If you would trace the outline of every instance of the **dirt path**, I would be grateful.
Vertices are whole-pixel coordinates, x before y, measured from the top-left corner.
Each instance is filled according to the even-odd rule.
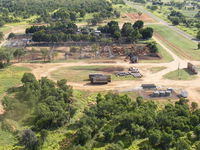
[[[184,51],[172,43],[170,42],[159,34],[158,33],[154,33],[154,36],[158,39],[165,43],[169,46],[173,48],[173,50],[184,58],[186,58],[188,60],[192,60],[191,56],[190,56]]]
[[[163,45],[163,39],[158,36],[153,36],[154,40],[158,43],[172,56],[174,60],[172,62],[168,63],[147,63],[129,64],[125,62],[111,63],[88,63],[84,62],[70,63],[56,63],[50,64],[52,63],[42,64],[27,64],[29,63],[21,64],[15,64],[18,66],[23,66],[30,67],[37,78],[38,80],[42,77],[47,77],[54,80],[56,80],[51,77],[51,73],[63,67],[80,66],[91,66],[96,65],[103,66],[101,65],[108,66],[115,66],[130,67],[134,67],[132,66],[139,68],[144,76],[141,80],[121,81],[114,81],[111,83],[107,85],[96,86],[88,84],[87,82],[82,82],[76,83],[72,82],[68,82],[69,85],[73,86],[74,89],[86,90],[95,91],[101,91],[118,90],[134,88],[138,87],[142,84],[147,83],[154,83],[158,85],[159,86],[171,87],[176,88],[183,89],[188,91],[190,96],[189,97],[191,100],[200,103],[197,98],[200,97],[200,74],[195,80],[187,81],[180,81],[182,80],[175,81],[164,79],[163,76],[164,75],[172,71],[176,70],[179,65],[180,69],[181,69],[186,67],[188,61],[187,56],[185,59],[181,58],[175,54],[172,50]],[[163,70],[154,74],[149,71],[150,68],[155,67],[160,67],[163,66],[167,68]],[[200,65],[200,61],[193,61],[196,65]]]

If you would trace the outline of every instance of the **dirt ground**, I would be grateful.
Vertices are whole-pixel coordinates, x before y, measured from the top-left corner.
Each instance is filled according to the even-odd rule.
[[[146,63],[130,64],[121,60],[102,60],[80,61],[68,63],[47,63],[43,64],[37,63],[32,64],[30,63],[24,63],[14,64],[17,66],[23,66],[32,68],[32,72],[38,80],[42,77],[47,77],[54,80],[56,80],[51,77],[51,73],[64,67],[79,66],[89,66],[98,65],[102,66],[102,65],[106,66],[106,65],[111,67],[118,66],[126,67],[126,68],[130,67],[134,67],[139,68],[140,72],[143,74],[143,78],[140,80],[116,81],[114,81],[106,85],[92,85],[85,82],[68,82],[69,85],[73,86],[74,89],[84,90],[97,92],[100,91],[125,91],[131,89],[137,88],[141,86],[141,84],[153,83],[158,86],[167,87],[171,87],[175,89],[184,90],[188,91],[189,95],[189,99],[196,102],[200,104],[199,98],[200,96],[200,75],[197,75],[197,79],[186,81],[178,80],[174,81],[162,78],[164,77],[162,76],[168,73],[177,69],[179,64],[181,70],[186,67],[189,61],[196,65],[200,65],[200,61],[192,61],[188,55],[183,52],[179,49],[171,45],[174,49],[182,53],[184,58],[181,58],[178,56],[171,50],[161,43],[164,42],[168,42],[159,35],[155,34],[156,35],[152,38],[160,45],[173,57],[174,61],[167,63]],[[146,23],[158,23],[152,18],[146,14],[142,14],[140,17],[135,13],[129,13],[124,15],[122,20],[125,22],[133,22],[138,20],[142,20]],[[166,69],[160,71],[153,74],[149,69],[153,67],[165,67]],[[15,31],[15,33],[24,31],[22,28],[16,28],[12,28],[11,32]],[[63,48],[59,48],[58,51],[67,51],[70,49]],[[4,113],[2,105],[0,106],[0,113]],[[0,44],[1,47],[4,42]],[[63,57],[62,55],[57,57]],[[167,43],[170,44],[172,43]]]
[[[146,23],[156,23],[156,21],[152,18],[146,14],[142,14],[140,17],[138,14],[139,13],[128,13],[124,15],[126,16],[133,22],[138,21],[136,20],[141,20],[145,22]]]

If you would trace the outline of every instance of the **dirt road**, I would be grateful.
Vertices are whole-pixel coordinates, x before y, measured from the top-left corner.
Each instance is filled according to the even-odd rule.
[[[126,0],[123,0],[130,6],[131,6],[137,10],[142,12],[153,18],[155,20],[161,24],[162,24],[170,28],[174,31],[178,33],[186,38],[195,42],[198,42],[195,37],[194,37],[183,31],[175,26],[173,26],[169,23],[158,17],[154,15],[154,14],[147,10],[142,6],[138,5],[134,5],[130,2]]]

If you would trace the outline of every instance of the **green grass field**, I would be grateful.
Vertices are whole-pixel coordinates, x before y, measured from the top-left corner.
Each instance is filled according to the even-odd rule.
[[[161,39],[162,43],[166,45],[169,48],[173,50],[174,50],[175,53],[180,56],[183,56],[183,53],[187,54],[192,59],[196,60],[200,60],[200,51],[197,50],[197,44],[194,42],[188,39],[187,39],[171,29],[163,25],[148,25],[148,26],[153,28],[155,32],[159,34],[163,39]],[[176,50],[177,48],[179,49],[178,51]],[[168,43],[166,43],[167,40]],[[176,49],[174,48],[175,46],[176,48]],[[164,41],[165,39],[166,41]]]
[[[150,68],[150,72],[152,73],[156,73],[161,71],[167,68],[163,66],[160,67],[154,67]]]
[[[0,69],[0,97],[7,89],[17,85],[21,83],[20,81],[22,77],[25,72],[29,72],[30,70],[29,68],[23,67],[19,67],[11,66],[9,67],[4,69]]]
[[[67,67],[61,68],[53,72],[52,71],[51,77],[57,80],[63,79],[67,79],[67,81],[72,82],[78,82],[89,81],[88,75],[91,73],[103,73],[110,74],[113,81],[126,80],[135,80],[137,79],[132,76],[122,77],[118,77],[113,74],[113,72],[112,72],[103,71],[108,69],[108,70],[113,68],[113,66],[109,67],[110,66],[75,66],[73,67]]]
[[[191,75],[186,69],[180,69],[179,71],[177,70],[170,72],[165,75],[164,74],[164,78],[172,80],[191,80],[196,79],[196,76],[195,75]]]

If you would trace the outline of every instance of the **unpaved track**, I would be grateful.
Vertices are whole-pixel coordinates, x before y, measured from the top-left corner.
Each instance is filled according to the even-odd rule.
[[[162,44],[156,37],[153,38],[164,48],[171,54],[174,59],[175,60],[169,63],[141,63],[137,64],[119,63],[92,63],[94,64],[81,62],[75,63],[69,63],[39,64],[27,64],[20,63],[22,64],[15,64],[18,66],[26,66],[32,68],[32,71],[39,80],[42,77],[48,77],[51,79],[56,80],[51,77],[51,73],[63,67],[80,66],[91,66],[96,65],[103,66],[101,65],[109,66],[113,66],[132,67],[136,67],[140,69],[144,76],[141,80],[123,81],[114,81],[106,85],[102,85],[98,86],[91,85],[86,82],[82,82],[76,83],[72,82],[68,82],[68,84],[73,86],[76,89],[94,91],[101,91],[118,90],[134,88],[138,87],[142,84],[147,83],[154,83],[158,85],[159,86],[163,86],[177,88],[181,88],[186,90],[189,92],[190,96],[189,98],[194,101],[199,100],[196,98],[200,97],[200,93],[196,90],[200,88],[200,75],[198,75],[198,78],[194,80],[188,81],[175,81],[164,79],[163,76],[164,75],[169,72],[176,70],[180,64],[180,68],[185,68],[187,65],[188,60],[184,60],[180,58],[176,55],[169,49]],[[164,66],[167,68],[159,72],[153,74],[148,70],[152,67],[158,67],[160,66]],[[199,65],[200,65],[200,62],[194,62]]]

